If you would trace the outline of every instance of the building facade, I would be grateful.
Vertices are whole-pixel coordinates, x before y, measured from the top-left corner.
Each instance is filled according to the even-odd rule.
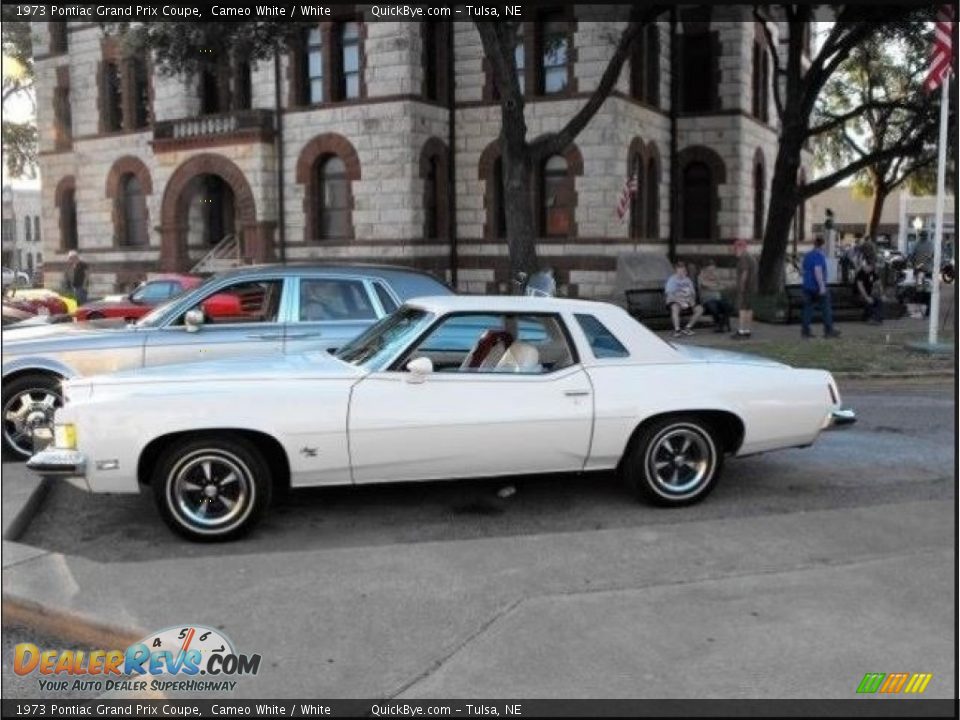
[[[353,11],[307,29],[286,54],[252,65],[241,58],[215,58],[193,78],[155,74],[149,58],[126,55],[122,44],[90,23],[35,23],[37,94],[43,188],[42,221],[48,270],[61,269],[69,249],[78,249],[90,265],[93,291],[108,292],[154,270],[188,270],[211,254],[257,261],[321,259],[399,263],[430,270],[470,292],[509,292],[498,141],[500,111],[496,91],[473,23],[378,22]],[[672,244],[679,256],[727,255],[732,238],[760,238],[777,143],[777,120],[771,96],[772,68],[762,26],[745,8],[679,9],[672,21],[646,27],[611,96],[572,145],[534,170],[539,257],[554,268],[561,294],[599,298],[612,293],[619,255],[667,254]],[[525,99],[529,137],[561,128],[596,87],[624,24],[591,18],[594,8],[538,9],[522,23],[516,57]],[[625,179],[638,179],[626,220],[615,213]],[[796,232],[805,238],[808,222],[801,211]],[[768,21],[767,29],[778,43],[780,24]]]
[[[41,225],[41,196],[39,190],[3,186],[2,191],[2,265],[7,268],[22,271],[33,277],[43,265],[43,255]]]

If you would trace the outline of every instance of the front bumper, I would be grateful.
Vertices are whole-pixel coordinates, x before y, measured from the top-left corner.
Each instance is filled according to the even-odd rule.
[[[26,462],[28,468],[44,477],[81,477],[85,475],[86,465],[86,458],[81,452],[74,450],[59,449],[50,447],[35,454]]]
[[[839,408],[832,411],[828,417],[825,429],[833,429],[851,425],[855,423],[857,419],[856,412],[850,408]]]

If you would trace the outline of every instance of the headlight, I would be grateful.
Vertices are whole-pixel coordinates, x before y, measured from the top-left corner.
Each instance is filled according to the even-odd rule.
[[[59,449],[64,449],[75,450],[77,446],[76,431],[75,424],[59,424],[55,425],[54,434],[55,447]]]

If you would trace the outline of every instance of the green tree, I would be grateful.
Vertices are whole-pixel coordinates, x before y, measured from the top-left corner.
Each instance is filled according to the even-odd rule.
[[[21,21],[4,21],[2,25],[2,116],[2,146],[7,170],[12,177],[34,176],[37,158],[37,130],[34,121],[16,122],[9,120],[12,102],[26,98],[33,102],[34,69],[30,23]]]
[[[486,61],[491,69],[499,97],[501,125],[499,134],[504,187],[506,231],[512,277],[521,272],[529,275],[539,269],[536,248],[536,210],[531,202],[535,171],[546,158],[567,148],[595,115],[614,88],[624,65],[643,28],[668,9],[664,5],[636,6],[626,11],[626,26],[613,41],[613,51],[597,86],[590,96],[558,131],[530,138],[525,119],[525,97],[519,85],[515,51],[520,23],[513,21],[476,21]],[[306,23],[244,22],[218,24],[170,22],[113,27],[125,32],[129,44],[153,50],[155,63],[165,73],[196,72],[212,53],[228,55],[234,53],[256,60],[268,58],[281,51]]]
[[[904,37],[924,30],[922,20],[932,20],[934,9],[918,10],[910,7],[851,5],[833,8],[833,23],[826,32],[821,44],[806,57],[807,33],[817,8],[811,5],[775,5],[767,11],[785,23],[788,30],[783,49],[779,47],[770,30],[771,19],[759,7],[754,14],[766,31],[766,40],[774,65],[773,97],[781,127],[759,268],[760,292],[765,295],[776,295],[782,288],[784,263],[792,221],[799,204],[861,171],[884,162],[922,152],[924,148],[923,138],[910,134],[901,142],[870,150],[848,162],[840,162],[822,177],[799,186],[798,179],[802,153],[808,146],[862,118],[868,111],[897,108],[909,113],[918,107],[917,99],[863,102],[852,101],[849,111],[829,114],[820,110],[829,99],[824,89],[843,71],[852,53],[863,44],[877,38]]]
[[[922,143],[922,148],[916,153],[883,159],[859,170],[854,176],[854,185],[861,195],[872,199],[867,225],[867,235],[875,236],[886,199],[897,188],[905,184],[915,193],[932,192],[935,181],[936,146],[938,125],[938,105],[921,101],[923,94],[922,84],[928,70],[927,56],[923,53],[926,34],[917,33],[902,37],[875,36],[856,48],[835,78],[828,83],[817,111],[824,122],[843,116],[857,106],[867,106],[867,110],[858,117],[825,133],[817,143],[817,162],[822,167],[849,164],[869,155],[892,147]]]

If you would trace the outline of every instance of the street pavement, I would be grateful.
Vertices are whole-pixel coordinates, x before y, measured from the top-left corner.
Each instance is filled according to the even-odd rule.
[[[45,632],[58,627],[67,641],[78,626],[110,628],[118,638],[190,622],[222,628],[242,653],[261,653],[264,665],[256,678],[241,679],[232,697],[509,698],[575,697],[720,698],[851,698],[865,672],[933,672],[925,697],[954,697],[955,404],[952,380],[841,384],[844,400],[860,413],[857,426],[824,435],[814,447],[729,461],[719,487],[703,504],[670,511],[637,504],[607,475],[521,479],[512,498],[497,497],[504,480],[294,491],[249,538],[232,544],[196,545],[177,539],[161,524],[147,497],[87,495],[66,484],[54,486],[17,544],[30,553],[3,567],[5,620],[10,606],[43,608]],[[28,683],[11,684],[11,655],[3,648],[4,697],[36,697]],[[3,492],[26,475],[22,467],[4,464]]]

